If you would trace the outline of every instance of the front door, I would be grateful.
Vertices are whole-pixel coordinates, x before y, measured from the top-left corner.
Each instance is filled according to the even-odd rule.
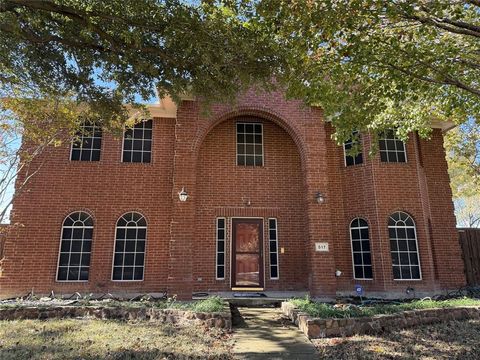
[[[233,287],[247,287],[263,288],[263,220],[259,219],[232,219],[233,237],[233,247],[232,272],[233,276],[232,283]]]

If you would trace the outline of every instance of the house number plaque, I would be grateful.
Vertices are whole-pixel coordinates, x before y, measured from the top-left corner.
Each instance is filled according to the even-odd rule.
[[[315,243],[315,251],[318,252],[328,252],[329,250],[329,246],[328,242],[319,242]]]

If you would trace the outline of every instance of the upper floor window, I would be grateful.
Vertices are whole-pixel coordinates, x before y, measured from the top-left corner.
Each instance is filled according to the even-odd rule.
[[[115,281],[124,281],[143,280],[144,272],[147,223],[144,217],[140,214],[136,212],[131,212],[123,215],[117,222],[115,242],[114,259],[112,279]]]
[[[369,233],[368,223],[363,218],[356,218],[351,222],[350,229],[354,276],[355,279],[372,279],[373,277]]]
[[[261,123],[237,123],[237,165],[256,166],[263,166],[263,127]]]
[[[421,274],[415,224],[411,216],[403,212],[395,212],[390,216],[388,224],[393,273],[393,278],[396,280],[417,280],[421,279]]]
[[[146,120],[148,121],[143,121],[126,130],[124,134],[123,145],[123,149],[122,162],[138,162],[149,163],[151,160],[152,138],[152,120]]]
[[[93,231],[93,221],[90,215],[84,212],[75,212],[66,217],[62,226],[62,231],[57,276],[57,281],[87,281],[89,274],[90,260]]]
[[[71,161],[100,161],[101,146],[102,134],[102,130],[99,126],[92,122],[86,121],[80,127],[76,134],[75,138],[72,143],[71,154]]]
[[[406,162],[406,153],[405,146],[404,142],[397,137],[394,130],[387,130],[379,134],[379,146],[381,161],[384,162]]]
[[[363,154],[361,150],[361,145],[362,147],[360,135],[357,130],[352,133],[352,137],[349,140],[344,143],[344,148],[345,164],[346,166],[350,166],[359,164],[363,163]],[[350,155],[349,151],[353,148],[355,148],[355,147],[359,148],[359,152],[355,155],[354,156]]]

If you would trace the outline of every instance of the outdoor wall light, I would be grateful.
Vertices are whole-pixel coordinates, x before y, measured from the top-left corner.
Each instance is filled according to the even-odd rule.
[[[341,271],[337,269],[335,272],[335,276],[338,277],[340,277],[342,275],[342,271]]]
[[[178,194],[179,198],[179,199],[181,202],[185,202],[189,196],[187,192],[185,190],[183,186],[182,189]]]
[[[315,198],[318,204],[323,204],[325,201],[325,196],[320,192],[318,192],[315,194]]]

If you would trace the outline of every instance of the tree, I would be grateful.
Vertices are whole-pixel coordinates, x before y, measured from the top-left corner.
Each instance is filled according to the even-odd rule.
[[[75,139],[80,122],[85,118],[90,118],[89,106],[77,105],[75,101],[67,98],[34,99],[33,95],[28,98],[17,97],[5,98],[0,101],[0,224],[6,222],[10,206],[18,195],[25,190],[30,179],[41,169],[45,158],[38,157],[51,147],[59,146],[66,142],[70,142]],[[0,232],[6,228],[0,227]]]
[[[454,197],[458,198],[467,197],[472,197],[480,194],[480,125],[470,120],[447,133],[445,137],[445,143],[447,154],[447,158]]]
[[[237,93],[254,85],[270,89],[272,69],[280,62],[279,52],[274,42],[257,28],[245,26],[245,16],[231,8],[205,3],[198,5],[177,0],[46,0],[40,1],[18,0],[0,0],[0,123],[0,222],[4,221],[12,201],[25,187],[29,179],[38,171],[38,166],[32,169],[33,160],[50,147],[72,140],[81,121],[87,119],[113,131],[118,131],[129,121],[128,105],[140,107],[135,101],[138,94],[144,101],[158,92],[160,96],[168,94],[178,100],[183,93],[202,96],[206,103],[216,100],[227,101],[233,99]],[[17,185],[15,195],[12,188],[14,181]]]
[[[285,66],[281,73],[283,82],[289,84],[290,96],[305,98],[309,103],[320,105],[326,116],[336,128],[336,139],[341,142],[349,138],[353,130],[380,130],[393,127],[397,129],[397,134],[406,140],[409,131],[418,130],[423,137],[428,137],[432,121],[450,120],[460,124],[469,118],[477,122],[480,109],[480,15],[480,2],[475,0],[436,1],[422,0],[351,0],[347,1],[333,0],[321,1],[299,0],[261,0],[257,9],[256,26],[272,30],[277,40],[286,50]]]
[[[480,227],[480,125],[470,120],[447,133],[445,137],[445,144],[452,188],[453,192],[456,216],[458,225],[464,227]]]
[[[233,8],[205,3],[197,5],[178,0],[48,0],[40,1],[18,0],[0,0],[0,80],[3,87],[34,87],[46,97],[56,94],[74,94],[76,101],[88,103],[90,107],[103,114],[102,121],[106,123],[111,119],[125,116],[123,104],[133,103],[138,93],[144,100],[152,97],[158,88],[161,97],[167,93],[177,99],[186,92],[195,95],[200,95],[206,100],[231,100],[239,92],[255,84],[269,88],[272,70],[279,62],[279,52],[273,41],[257,28],[245,26],[245,17]]]
[[[474,228],[480,228],[480,194],[476,194],[476,195],[464,198],[459,199],[455,199],[454,203],[456,211],[457,226],[461,227]]]

